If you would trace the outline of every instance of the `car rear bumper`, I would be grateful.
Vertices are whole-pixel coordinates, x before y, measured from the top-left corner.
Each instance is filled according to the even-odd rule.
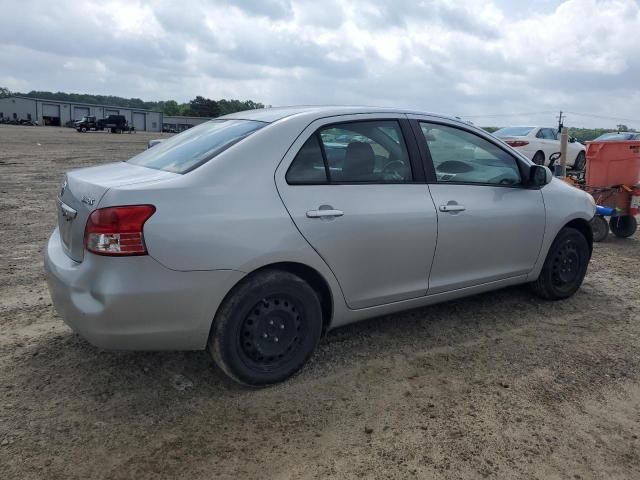
[[[230,270],[197,271],[181,272],[168,269],[149,256],[107,257],[86,253],[83,261],[79,263],[68,257],[63,250],[58,228],[49,239],[44,256],[44,265],[50,292],[55,308],[67,324],[76,332],[96,346],[107,349],[128,350],[195,350],[205,348],[212,320],[219,305],[228,291],[245,275],[241,272]]]

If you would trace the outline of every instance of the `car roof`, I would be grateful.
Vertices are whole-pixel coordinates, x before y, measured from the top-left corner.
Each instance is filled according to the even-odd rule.
[[[300,106],[278,107],[267,108],[261,109],[247,110],[226,115],[218,118],[225,119],[236,119],[260,121],[271,123],[282,119],[288,117],[305,114],[312,116],[317,116],[318,118],[337,115],[378,113],[409,114],[415,114],[433,116],[466,123],[461,119],[444,115],[405,109],[385,107],[357,106]]]

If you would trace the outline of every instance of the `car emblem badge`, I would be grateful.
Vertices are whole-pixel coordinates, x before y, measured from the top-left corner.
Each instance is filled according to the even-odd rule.
[[[89,206],[93,206],[96,200],[87,196],[83,196],[82,201],[81,199],[82,203],[83,203]]]

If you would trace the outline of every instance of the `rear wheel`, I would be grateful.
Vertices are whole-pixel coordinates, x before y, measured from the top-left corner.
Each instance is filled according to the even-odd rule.
[[[540,165],[544,165],[545,157],[543,152],[541,151],[537,151],[532,160],[534,164]]]
[[[573,170],[578,171],[583,171],[585,167],[586,163],[586,159],[585,154],[582,150],[577,156],[576,158],[573,166]]]
[[[573,228],[565,227],[560,231],[549,250],[539,277],[533,284],[534,291],[540,296],[546,299],[553,300],[565,299],[573,295],[581,285],[587,270],[588,263],[590,259],[590,249],[586,238],[581,232]]]
[[[611,217],[609,223],[612,232],[618,237],[622,238],[626,238],[632,236],[636,232],[637,228],[637,222],[634,216],[619,216],[617,217]]]
[[[215,318],[209,341],[209,350],[217,365],[231,378],[242,385],[262,386],[283,381],[301,369],[318,344],[322,329],[322,313],[320,301],[316,293],[304,280],[290,273],[276,270],[271,270],[258,273],[247,279],[226,298]]]
[[[589,222],[591,227],[593,235],[593,242],[600,242],[604,241],[607,237],[609,232],[609,225],[604,217],[597,215]]]

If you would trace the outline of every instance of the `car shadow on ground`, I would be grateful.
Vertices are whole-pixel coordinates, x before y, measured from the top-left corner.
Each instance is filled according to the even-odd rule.
[[[8,367],[20,372],[15,389],[20,392],[22,382],[41,391],[54,393],[46,398],[56,398],[63,403],[66,395],[82,395],[100,404],[122,396],[122,389],[126,389],[128,402],[139,394],[143,402],[155,401],[150,392],[156,392],[159,399],[217,395],[234,398],[249,394],[255,390],[239,386],[228,379],[216,368],[207,351],[187,352],[115,352],[99,350],[71,331],[39,337],[39,341],[19,349],[10,361],[15,362]],[[540,318],[552,315],[559,304],[541,301],[531,295],[527,288],[516,287],[364,321],[333,330],[324,337],[310,363],[301,373],[283,384],[295,389],[297,384],[321,378],[327,373],[386,356],[446,346],[450,347],[477,337],[498,336]],[[563,303],[566,310],[575,307],[584,293],[579,292],[574,298]]]

